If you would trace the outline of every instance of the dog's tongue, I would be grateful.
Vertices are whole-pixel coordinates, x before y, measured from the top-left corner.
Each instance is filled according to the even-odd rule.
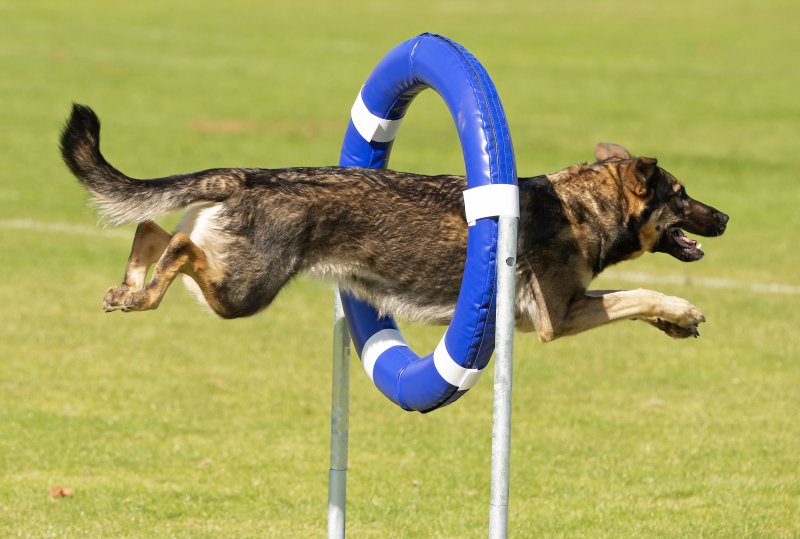
[[[701,259],[704,255],[700,244],[695,240],[688,238],[681,229],[674,227],[665,232],[665,233],[651,250],[654,252],[664,252],[684,262],[691,262]]]
[[[683,252],[687,261],[696,260],[702,258],[704,254],[701,248],[701,244],[685,235],[682,230],[675,228],[673,234],[673,240]]]
[[[698,245],[696,240],[691,239],[686,236],[681,230],[676,228],[674,234],[675,241],[682,247],[689,249],[696,247]]]

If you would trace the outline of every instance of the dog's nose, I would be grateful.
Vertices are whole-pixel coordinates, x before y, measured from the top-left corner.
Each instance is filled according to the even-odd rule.
[[[714,216],[718,222],[722,224],[722,225],[726,225],[727,224],[729,220],[729,216],[726,214],[722,212],[717,212]]]

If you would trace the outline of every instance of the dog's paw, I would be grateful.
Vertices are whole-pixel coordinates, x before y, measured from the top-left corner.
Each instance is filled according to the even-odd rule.
[[[705,322],[705,316],[698,308],[686,300],[678,297],[665,296],[663,301],[659,307],[661,312],[655,317],[647,319],[648,322],[673,338],[678,338],[699,337],[698,327],[700,323]]]
[[[662,319],[656,319],[648,322],[655,327],[662,331],[669,336],[673,338],[680,339],[691,337],[699,338],[699,333],[697,324],[691,325],[687,327],[683,327],[677,324],[672,323]]]
[[[103,302],[103,310],[106,312],[111,312],[123,309],[124,301],[131,291],[127,285],[122,284],[118,286],[110,288],[106,291]]]
[[[682,327],[686,328],[695,327],[706,320],[704,314],[696,307],[687,301],[685,309],[678,318],[677,324]]]
[[[121,309],[123,312],[142,311],[149,310],[156,307],[152,304],[147,290],[142,289],[138,290],[131,290],[125,298]]]

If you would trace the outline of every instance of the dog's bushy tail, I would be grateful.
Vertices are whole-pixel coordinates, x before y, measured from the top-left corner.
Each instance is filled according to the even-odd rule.
[[[89,192],[104,218],[114,225],[146,221],[198,202],[209,202],[222,201],[231,195],[243,181],[243,172],[235,169],[218,169],[149,180],[141,180],[128,177],[109,164],[100,152],[100,122],[93,110],[87,106],[74,104],[71,115],[66,124],[61,136],[61,150],[64,161]]]

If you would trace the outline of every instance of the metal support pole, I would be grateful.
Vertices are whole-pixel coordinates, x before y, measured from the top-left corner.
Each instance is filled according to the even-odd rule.
[[[331,435],[328,510],[328,539],[345,539],[346,491],[346,479],[348,455],[349,405],[349,368],[350,340],[338,286],[334,292],[333,355],[332,394],[331,409]]]
[[[489,539],[503,539],[508,537],[509,461],[510,452],[513,349],[515,306],[515,279],[518,218],[500,216],[499,221],[497,258],[497,296],[494,373],[491,480],[491,498],[489,524]]]

